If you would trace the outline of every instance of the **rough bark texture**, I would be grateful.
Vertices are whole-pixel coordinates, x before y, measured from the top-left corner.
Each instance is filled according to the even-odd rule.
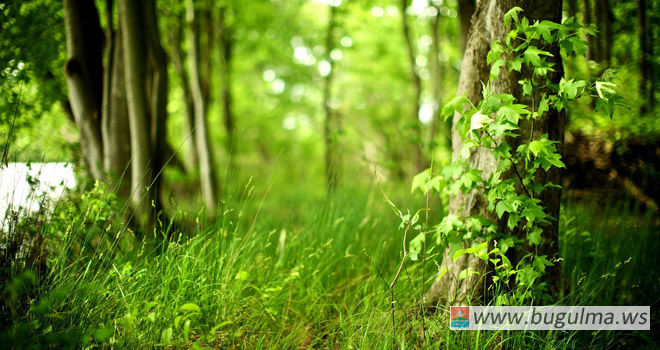
[[[81,133],[80,141],[84,160],[92,176],[96,179],[104,179],[103,162],[103,147],[100,130],[100,124],[103,86],[103,68],[102,64],[103,46],[103,33],[99,24],[99,18],[97,10],[93,2],[81,0],[65,0],[63,4],[64,8],[68,59],[64,68],[66,76],[70,105],[76,123]]]
[[[334,31],[336,24],[336,15],[337,9],[333,6],[329,6],[329,14],[325,45],[326,59],[330,66],[330,70],[323,80],[323,107],[325,112],[324,127],[325,155],[325,167],[327,188],[329,192],[335,189],[338,181],[339,167],[339,160],[337,155],[336,134],[336,112],[333,107],[331,102],[332,92],[332,86],[334,71],[334,65],[329,53],[334,49]]]
[[[148,223],[152,222],[151,200],[148,188],[151,184],[153,168],[151,157],[151,137],[150,124],[151,118],[148,98],[145,90],[147,86],[146,71],[147,67],[146,30],[144,23],[144,9],[141,2],[126,0],[119,0],[119,15],[122,34],[122,40],[124,55],[125,79],[131,142],[131,183],[132,187],[131,200],[135,208],[141,223]]]
[[[206,108],[207,101],[204,99],[202,83],[200,75],[199,58],[199,23],[193,0],[187,0],[186,3],[188,25],[190,26],[189,37],[189,52],[190,74],[191,91],[194,103],[196,140],[199,157],[200,177],[202,190],[206,207],[207,213],[210,217],[214,217],[217,204],[217,187],[214,170],[214,163],[207,129]]]
[[[478,2],[462,64],[457,95],[465,95],[476,105],[482,97],[481,83],[489,80],[489,67],[485,62],[492,40],[503,40],[509,29],[504,27],[502,18],[505,13],[514,6],[519,6],[524,10],[523,15],[529,18],[531,22],[545,19],[559,22],[561,18],[561,0],[539,2],[489,0]],[[485,291],[487,265],[473,255],[465,254],[453,262],[447,249],[444,254],[441,267],[447,269],[447,273],[437,280],[424,297],[423,302],[428,306],[434,306],[440,303],[449,303],[456,304],[477,302]],[[481,191],[474,191],[468,194],[451,196],[449,212],[461,217],[481,215],[497,222],[496,217],[487,210],[488,202]],[[530,123],[521,123],[521,140],[529,140],[531,130],[537,136],[548,132],[549,139],[563,141],[563,116],[555,112],[548,112],[534,125]],[[518,82],[520,74],[503,69],[498,77],[491,85],[492,93],[509,93],[526,103],[533,105],[533,101],[522,99]],[[489,151],[483,148],[479,148],[472,151],[469,161],[470,167],[482,170],[482,177],[487,178],[497,167],[496,161]],[[557,239],[557,220],[543,229],[544,241],[541,246],[539,254],[547,254],[550,260],[554,260],[558,254]],[[541,199],[549,215],[558,219],[560,190],[548,190],[541,195]],[[557,291],[560,273],[558,263],[548,271],[548,281],[553,291]],[[559,183],[559,171],[554,169],[547,173],[538,173],[537,181]],[[455,128],[452,133],[453,159],[456,160],[463,144],[461,137]],[[562,72],[560,56],[557,47],[546,48],[555,54],[554,61],[557,72],[548,78],[557,81]],[[467,267],[479,272],[459,281],[458,276]],[[457,112],[454,116],[454,125],[460,116]],[[516,148],[516,140],[507,140]],[[499,225],[500,229],[506,225]]]
[[[412,127],[412,143],[415,163],[413,171],[415,174],[427,168],[428,165],[423,152],[423,143],[421,135],[421,124],[419,120],[419,113],[421,100],[422,86],[421,80],[416,67],[416,50],[412,32],[407,20],[406,11],[409,5],[409,0],[401,0],[401,12],[402,30],[406,45],[410,74],[413,90],[413,99],[410,124]]]

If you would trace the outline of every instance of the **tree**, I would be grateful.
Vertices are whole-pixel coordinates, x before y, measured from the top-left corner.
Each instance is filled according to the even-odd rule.
[[[326,184],[329,192],[334,190],[338,183],[340,166],[339,159],[337,152],[337,143],[336,139],[338,118],[335,108],[332,103],[332,92],[334,72],[334,66],[331,53],[335,46],[335,40],[336,18],[338,9],[338,5],[332,4],[328,4],[328,17],[325,41],[325,62],[327,62],[328,70],[323,80],[323,107],[325,112],[324,125],[325,159]]]
[[[410,75],[413,88],[413,105],[410,124],[412,131],[412,141],[415,164],[415,172],[420,171],[428,166],[423,151],[423,143],[421,133],[421,124],[419,120],[419,113],[421,101],[422,87],[421,78],[417,72],[416,61],[417,51],[413,41],[413,35],[409,26],[406,12],[409,5],[409,0],[401,0],[401,12],[402,30],[406,45]]]
[[[639,93],[644,102],[642,103],[641,112],[644,112],[653,107],[655,103],[654,98],[654,92],[652,88],[654,85],[653,62],[652,58],[653,52],[653,44],[651,38],[651,31],[649,27],[647,12],[646,0],[637,0],[637,14],[639,46],[640,46],[639,57],[640,76],[639,89]]]
[[[475,106],[482,98],[482,87],[488,82],[491,72],[487,57],[492,45],[497,40],[504,43],[510,28],[502,22],[503,15],[516,6],[522,8],[523,14],[532,22],[539,20],[547,20],[559,22],[561,18],[561,2],[557,0],[544,2],[508,1],[480,1],[475,11],[461,70],[458,91],[459,96],[465,95]],[[485,292],[482,278],[485,274],[487,266],[483,260],[473,255],[465,254],[453,261],[450,252],[453,247],[449,246],[444,252],[441,269],[447,272],[439,274],[437,279],[421,301],[430,307],[439,303],[463,303],[477,301]],[[520,137],[506,140],[514,149],[521,144],[521,139],[528,139],[533,135],[547,134],[549,139],[559,142],[559,151],[563,141],[564,115],[553,109],[544,113],[536,122],[520,121]],[[482,189],[454,195],[450,198],[449,211],[458,217],[481,216],[498,223],[498,218],[488,208],[488,202]],[[518,82],[522,78],[533,79],[532,72],[523,69],[520,74],[514,70],[502,69],[490,86],[490,91],[495,94],[502,93],[512,94],[518,101],[539,101],[540,89],[530,96],[524,96]],[[468,164],[471,168],[480,171],[483,179],[487,178],[497,169],[498,164],[492,154],[487,149],[480,147],[470,151]],[[558,256],[558,229],[556,220],[543,226],[543,241],[539,250],[553,260]],[[561,191],[555,188],[543,191],[540,198],[550,216],[557,218],[559,213],[559,202]],[[459,132],[457,124],[461,116],[457,111],[453,118],[452,142],[453,160],[457,160],[464,144],[464,140]],[[548,73],[548,79],[557,83],[563,71],[558,47],[554,46],[546,49],[554,55],[550,60],[555,71]],[[560,273],[559,264],[554,264],[547,273],[550,289],[556,292],[559,287]],[[537,173],[537,180],[543,183],[558,183],[560,172],[556,168],[544,173]],[[514,166],[507,174],[509,178],[514,178],[518,171]],[[473,271],[477,273],[458,278],[462,271]],[[512,257],[512,261],[521,260],[521,255],[525,253],[524,249],[518,256]],[[524,188],[522,180],[516,187],[522,192]],[[466,242],[463,247],[467,248],[471,242]]]
[[[205,96],[202,83],[202,77],[200,67],[200,28],[198,14],[193,0],[186,0],[187,20],[190,29],[188,33],[189,49],[189,63],[191,91],[194,108],[195,134],[197,145],[197,150],[199,157],[200,179],[204,201],[206,205],[207,213],[210,217],[214,217],[217,204],[217,183],[213,156],[207,128],[207,120],[208,98]]]
[[[64,5],[68,57],[65,68],[69,99],[74,120],[81,132],[80,141],[84,160],[92,178],[109,183],[125,199],[128,195],[137,215],[138,221],[148,227],[153,221],[152,201],[157,212],[160,208],[157,196],[158,192],[159,175],[165,162],[162,155],[165,147],[165,125],[168,82],[165,55],[160,45],[154,1],[137,2],[125,0],[119,0],[119,25],[116,31],[113,25],[114,2],[108,0],[105,7],[106,23],[105,35],[106,49],[103,48],[104,32],[101,28],[98,11],[93,2],[72,0],[65,0]],[[124,176],[127,171],[130,176]]]

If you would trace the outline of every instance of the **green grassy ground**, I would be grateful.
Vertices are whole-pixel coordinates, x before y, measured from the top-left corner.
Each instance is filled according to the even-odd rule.
[[[254,348],[350,348],[368,349],[391,348],[393,343],[405,348],[541,348],[545,349],[627,347],[632,346],[651,347],[659,340],[648,332],[457,332],[448,330],[448,312],[429,315],[422,321],[414,306],[421,293],[421,263],[408,263],[396,287],[396,329],[391,324],[388,285],[400,261],[402,233],[399,224],[379,190],[342,189],[328,203],[292,185],[291,191],[239,190],[225,202],[225,214],[221,222],[203,229],[179,226],[160,229],[147,245],[133,246],[130,240],[117,236],[118,227],[107,228],[114,215],[88,196],[78,210],[86,213],[77,218],[64,211],[40,228],[60,238],[58,247],[49,258],[49,271],[36,279],[28,273],[16,274],[5,287],[5,312],[10,314],[10,323],[2,334],[2,344],[15,344],[17,348],[62,347],[84,345],[91,347],[113,345],[118,348],[173,347]],[[603,305],[652,305],[652,319],[656,321],[660,280],[658,274],[660,241],[657,219],[623,206],[566,202],[562,210],[561,241],[565,275],[572,291],[560,304]],[[418,209],[424,200],[402,200],[410,196],[393,194],[392,199],[402,208]],[[437,266],[430,260],[425,268],[428,285]],[[432,213],[432,221],[443,214],[440,207]],[[196,214],[178,213],[193,222]]]

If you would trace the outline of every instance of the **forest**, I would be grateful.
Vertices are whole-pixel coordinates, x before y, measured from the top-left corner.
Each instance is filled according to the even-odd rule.
[[[660,267],[660,106],[659,0],[627,0],[0,0],[0,349],[147,348],[240,349],[626,349],[660,347]],[[651,306],[644,328],[502,329],[456,330],[454,306]]]

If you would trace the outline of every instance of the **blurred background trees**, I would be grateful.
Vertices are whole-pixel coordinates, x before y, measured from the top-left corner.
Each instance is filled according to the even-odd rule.
[[[475,2],[443,0],[387,1],[244,1],[166,0],[135,3],[130,1],[65,1],[33,0],[4,2],[0,10],[2,29],[1,75],[0,129],[11,145],[4,152],[5,161],[54,160],[75,162],[95,179],[110,183],[121,197],[130,200],[146,219],[169,206],[167,198],[175,196],[206,205],[208,216],[214,216],[227,185],[250,178],[316,183],[320,193],[346,182],[386,181],[404,186],[419,170],[450,160],[450,125],[438,117],[438,110],[455,92]],[[615,74],[625,88],[620,92],[632,108],[620,110],[613,119],[589,98],[582,99],[568,117],[567,142],[587,142],[567,149],[567,160],[590,175],[621,185],[628,194],[658,202],[658,189],[649,178],[657,169],[658,121],[655,104],[657,64],[656,46],[658,10],[654,1],[569,0],[563,3],[563,17],[573,16],[599,35],[582,38],[589,42],[588,59],[566,59],[565,70],[577,76]],[[588,185],[568,172],[564,179],[578,187]],[[633,145],[650,150],[645,156],[630,151]],[[587,155],[570,153],[580,147],[588,147]],[[606,155],[595,144],[605,144]]]

